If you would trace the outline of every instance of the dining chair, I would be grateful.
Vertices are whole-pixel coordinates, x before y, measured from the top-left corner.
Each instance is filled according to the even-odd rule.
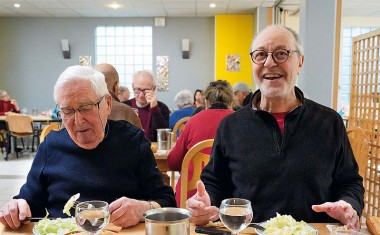
[[[40,136],[40,143],[42,143],[47,135],[48,135],[49,132],[55,130],[53,131],[58,131],[60,128],[58,123],[55,123],[47,125],[42,129]]]
[[[196,144],[191,148],[189,150],[186,154],[182,163],[181,172],[181,182],[180,203],[180,207],[185,209],[186,205],[187,195],[189,191],[196,189],[196,184],[200,177],[201,172],[204,167],[209,161],[210,155],[202,152],[204,149],[212,147],[214,139],[208,139],[200,142]],[[190,162],[193,162],[194,168],[192,178],[188,183],[188,171]]]
[[[32,139],[32,152],[34,152],[34,141],[36,138],[37,146],[39,145],[39,131],[33,128],[33,121],[31,117],[30,116],[22,115],[10,115],[5,118],[6,126],[7,124],[8,134],[11,139],[13,136],[14,147],[16,151],[15,150],[17,159],[18,157],[17,142],[17,138],[20,138],[22,143],[23,149],[25,148],[23,138],[26,138],[31,137]],[[8,160],[8,154],[10,153],[11,147],[11,142],[10,140],[6,143],[8,143],[7,152],[5,159],[6,160]]]
[[[177,138],[183,130],[187,122],[190,118],[191,117],[185,117],[177,121],[173,128],[172,133],[173,131],[173,142],[176,142]]]
[[[353,152],[354,155],[359,167],[359,174],[363,177],[363,181],[365,179],[366,171],[368,165],[369,145],[369,141],[366,133],[365,130],[359,127],[355,126],[347,128],[347,132],[349,139]]]
[[[185,125],[190,118],[191,117],[185,117],[177,121],[173,128],[172,133],[172,141],[173,143],[176,142],[177,138],[183,130],[185,126]],[[170,185],[171,185],[175,193],[175,171],[171,171],[170,181]]]

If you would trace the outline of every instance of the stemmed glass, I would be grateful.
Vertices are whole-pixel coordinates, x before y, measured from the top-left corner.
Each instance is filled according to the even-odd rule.
[[[110,215],[108,202],[103,201],[87,201],[79,203],[76,207],[75,212],[76,224],[86,232],[91,235],[95,235],[101,232],[102,230],[109,222]]]
[[[249,200],[238,198],[229,198],[231,199],[226,199],[222,201],[219,212],[220,219],[227,229],[228,228],[232,233],[232,234],[236,235],[248,226],[252,219],[253,215],[251,204]]]

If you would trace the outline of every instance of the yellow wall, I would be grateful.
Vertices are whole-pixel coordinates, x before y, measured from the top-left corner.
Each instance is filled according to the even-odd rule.
[[[215,15],[215,56],[216,60],[215,69],[216,79],[228,80],[232,86],[237,82],[246,82],[252,89],[252,76],[251,63],[249,53],[250,46],[253,35],[254,19],[252,15]],[[228,72],[227,71],[226,59],[227,55],[240,55],[240,71]]]

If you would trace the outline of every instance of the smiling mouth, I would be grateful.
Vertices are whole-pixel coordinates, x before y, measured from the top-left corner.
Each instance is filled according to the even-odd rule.
[[[283,76],[280,74],[264,74],[263,77],[263,79],[270,80],[275,80],[280,78]]]

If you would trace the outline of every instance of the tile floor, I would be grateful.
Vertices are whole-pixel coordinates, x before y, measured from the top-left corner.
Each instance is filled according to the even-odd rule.
[[[0,207],[9,201],[13,196],[18,194],[20,187],[25,183],[27,174],[31,166],[35,153],[31,153],[28,149],[27,151],[19,153],[19,158],[16,158],[15,153],[9,155],[9,161],[4,161],[5,153],[0,155]]]

